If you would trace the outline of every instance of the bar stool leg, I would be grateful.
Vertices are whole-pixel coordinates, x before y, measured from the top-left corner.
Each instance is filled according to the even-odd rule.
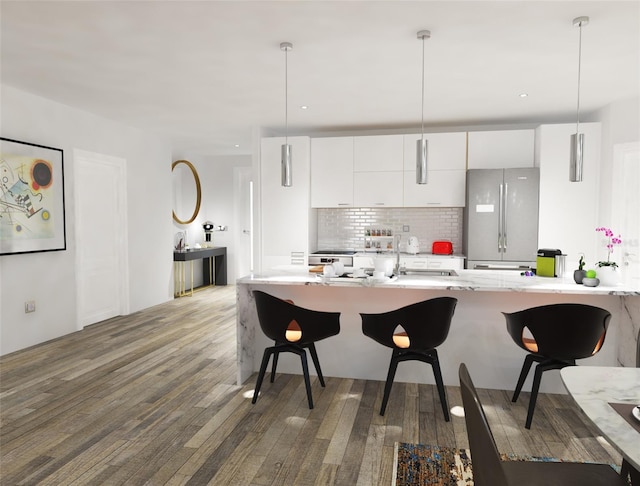
[[[512,402],[516,402],[518,398],[523,386],[527,376],[534,361],[534,355],[528,354],[525,358],[518,381],[512,398]]]
[[[309,373],[308,368],[306,352],[304,348],[300,354],[302,365],[305,383],[308,401],[309,409],[313,409],[314,408],[313,404]]]
[[[322,387],[325,387],[325,384],[320,365],[314,342],[309,345],[309,350],[316,370],[318,377],[320,383]]]
[[[437,388],[439,393],[442,408],[444,413],[445,421],[449,423],[450,419],[447,402],[446,395],[446,391],[443,382],[441,371],[437,354],[435,348],[431,353],[434,358],[432,366]]]
[[[392,356],[389,368],[383,396],[383,399],[380,411],[380,415],[383,416],[385,412],[390,393],[393,383],[395,375],[397,369],[399,352],[394,349],[392,353]]]
[[[264,352],[262,361],[257,380],[252,400],[252,404],[256,403],[259,393],[263,380],[270,356],[272,352],[272,348],[267,348]]]

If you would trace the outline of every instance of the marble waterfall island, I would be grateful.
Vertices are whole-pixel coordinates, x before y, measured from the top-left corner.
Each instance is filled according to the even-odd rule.
[[[534,306],[564,302],[584,303],[608,309],[612,315],[605,343],[599,353],[579,364],[604,366],[629,365],[635,362],[635,342],[640,324],[640,289],[621,286],[591,288],[575,284],[571,278],[526,277],[511,271],[457,270],[457,276],[402,275],[379,282],[368,279],[319,277],[303,268],[289,267],[237,279],[237,335],[238,383],[243,383],[258,369],[264,348],[273,344],[260,330],[252,290],[261,290],[281,298],[292,299],[297,305],[311,309],[341,312],[341,333],[316,344],[324,376],[385,381],[391,352],[362,334],[360,312],[369,313],[383,312],[426,299],[442,296],[454,296],[458,301],[448,338],[438,349],[445,384],[458,386],[458,365],[464,361],[473,372],[478,387],[508,390],[514,389],[525,353],[514,344],[507,332],[503,312],[512,312]],[[433,374],[427,365],[417,362],[405,362],[398,367],[396,381],[434,384]],[[547,372],[542,382],[541,392],[566,393],[558,372]],[[279,358],[278,372],[302,374],[298,356],[286,353]],[[529,390],[531,385],[529,377],[524,389]]]

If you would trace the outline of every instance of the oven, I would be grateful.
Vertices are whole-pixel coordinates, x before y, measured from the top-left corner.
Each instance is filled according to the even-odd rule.
[[[346,267],[353,267],[353,255],[357,252],[354,250],[320,250],[309,255],[308,264],[311,266],[323,265],[335,262],[340,262]]]

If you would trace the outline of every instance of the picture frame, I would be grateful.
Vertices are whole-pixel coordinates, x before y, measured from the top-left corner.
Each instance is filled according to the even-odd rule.
[[[0,255],[66,250],[66,234],[64,184],[64,158],[62,149],[0,137]]]

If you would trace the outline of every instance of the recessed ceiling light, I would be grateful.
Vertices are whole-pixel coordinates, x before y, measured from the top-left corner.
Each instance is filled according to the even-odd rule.
[[[524,98],[528,97],[528,93],[523,93],[519,94],[519,97]]]
[[[304,110],[308,109],[308,106],[307,105],[303,105],[300,107],[303,111]]]
[[[241,147],[240,146],[240,144],[235,144],[234,146],[237,148]]]

